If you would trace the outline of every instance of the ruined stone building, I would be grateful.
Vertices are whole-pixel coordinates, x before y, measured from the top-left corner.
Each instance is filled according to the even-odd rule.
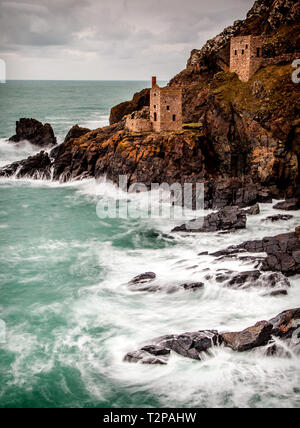
[[[263,63],[262,53],[263,43],[262,38],[258,36],[253,36],[243,36],[235,37],[231,38],[230,51],[230,72],[233,72],[237,74],[241,81],[246,82],[256,73]]]
[[[160,88],[157,84],[156,77],[152,77],[152,87],[150,93],[150,119],[154,131],[158,132],[165,131],[174,131],[182,129],[182,90],[180,89],[167,87],[165,88]]]
[[[150,108],[145,108],[140,111],[132,113],[129,117],[126,118],[126,128],[132,132],[143,132],[152,131],[156,132],[169,131],[175,131],[182,130],[182,90],[180,89],[167,87],[165,88],[160,88],[157,83],[156,77],[152,77],[152,87],[150,91]]]

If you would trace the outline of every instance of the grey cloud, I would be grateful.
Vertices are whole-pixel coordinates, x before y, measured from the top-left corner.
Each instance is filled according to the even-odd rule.
[[[114,69],[122,67],[122,75],[145,78],[152,70],[152,64],[158,66],[161,74],[168,77],[183,68],[191,49],[198,48],[234,20],[243,18],[255,0],[210,0],[184,0],[154,0],[150,2],[142,0],[23,0],[6,1],[0,0],[0,56],[10,55],[9,59],[17,70],[17,61],[25,60],[27,64],[32,60],[32,75],[43,69],[43,64],[47,64],[48,73],[50,58],[59,78],[68,78],[63,69],[72,71],[72,64],[81,60],[88,62],[82,78],[95,78],[97,66],[100,70],[100,78],[105,78],[110,66]],[[63,59],[65,67],[60,66]]]

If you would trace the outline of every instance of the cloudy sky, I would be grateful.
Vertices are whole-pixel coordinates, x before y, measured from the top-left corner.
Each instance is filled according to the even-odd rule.
[[[199,48],[210,38],[214,36],[237,19],[243,19],[255,0],[66,0],[0,0],[0,57],[6,61],[8,79],[16,79],[123,80],[146,80],[155,73],[161,80],[167,80],[185,67],[190,51],[195,48]]]

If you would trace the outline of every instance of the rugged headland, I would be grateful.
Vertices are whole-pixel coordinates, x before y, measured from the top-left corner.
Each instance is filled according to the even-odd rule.
[[[185,126],[181,132],[143,133],[138,134],[126,131],[124,116],[149,105],[149,89],[134,95],[133,99],[112,108],[109,127],[90,131],[76,127],[72,129],[63,144],[54,148],[49,155],[44,153],[1,169],[0,176],[39,177],[64,181],[104,175],[116,182],[120,174],[127,174],[129,183],[140,182],[148,185],[152,182],[206,182],[207,207],[239,204],[235,195],[242,189],[259,192],[267,191],[274,197],[293,197],[299,195],[300,181],[299,166],[300,154],[299,85],[292,82],[291,57],[300,52],[299,28],[300,16],[300,2],[285,0],[258,0],[248,14],[246,20],[237,22],[210,41],[200,50],[192,51],[185,70],[171,80],[169,86],[183,88],[183,114]],[[262,35],[264,42],[264,54],[268,56],[268,65],[263,67],[246,83],[240,81],[236,75],[228,72],[229,43],[231,37],[246,34]],[[18,123],[17,134],[12,141],[19,141],[22,136],[26,140],[34,127],[38,128],[34,121],[27,122],[30,132],[26,128],[26,124],[23,120]],[[41,137],[40,144],[34,134],[33,143],[45,147],[45,139]],[[48,145],[55,144],[54,136],[47,136]],[[220,202],[219,193],[226,194],[224,204]],[[48,125],[40,129],[41,133],[49,132]]]

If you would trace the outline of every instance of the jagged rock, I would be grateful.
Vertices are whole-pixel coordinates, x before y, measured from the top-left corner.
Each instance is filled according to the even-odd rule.
[[[10,138],[9,141],[13,142],[28,141],[32,144],[42,147],[50,147],[56,145],[57,142],[51,125],[47,123],[44,125],[40,122],[34,119],[21,118],[20,120],[16,122],[16,135]]]
[[[170,355],[170,350],[160,346],[153,345],[149,345],[144,347],[140,350],[145,351],[152,355],[157,356],[163,356]]]
[[[181,355],[192,359],[201,360],[201,353],[205,353],[211,348],[220,344],[221,343],[219,335],[217,331],[213,330],[203,330],[205,331],[191,332],[178,335],[169,335],[156,339],[159,346],[173,351]]]
[[[166,360],[165,360],[161,358],[157,358],[145,351],[139,350],[140,351],[131,352],[127,353],[124,359],[125,362],[134,363],[139,363],[147,365],[163,365],[167,364]]]
[[[191,282],[193,283],[188,283],[182,284],[179,286],[185,289],[185,290],[196,291],[204,287],[204,283],[200,282]]]
[[[291,198],[293,199],[289,199],[283,202],[281,202],[277,204],[273,207],[275,209],[288,211],[299,210],[300,208],[300,200],[296,198]]]
[[[110,125],[120,122],[125,116],[142,109],[142,108],[150,105],[150,89],[144,89],[136,94],[135,93],[132,100],[124,102],[112,108],[110,114]]]
[[[281,313],[269,321],[273,327],[272,334],[274,336],[285,339],[291,338],[295,331],[298,330],[300,334],[300,308],[295,308],[297,309],[288,310]]]
[[[65,143],[75,138],[79,138],[84,135],[90,132],[91,132],[91,130],[87,128],[83,128],[78,126],[79,125],[74,125],[69,131],[64,140]]]
[[[261,240],[247,241],[237,246],[232,246],[226,249],[210,254],[217,257],[231,255],[235,255],[242,251],[246,251],[252,253],[267,253],[267,257],[262,261],[262,270],[267,271],[279,271],[288,276],[294,275],[300,272],[300,238],[297,228],[296,231],[291,233],[281,234],[274,237],[267,237]]]
[[[273,355],[279,352],[279,348],[278,343],[274,343],[274,338],[278,338],[288,346],[300,345],[300,308],[285,311],[268,321],[259,321],[255,325],[238,332],[225,332],[220,334],[215,330],[204,330],[180,334],[166,335],[153,340],[154,344],[145,346],[137,351],[127,353],[123,361],[147,364],[166,364],[172,351],[185,357],[202,361],[204,355],[209,355],[212,348],[223,344],[235,351],[239,352],[243,352],[251,350],[255,348],[267,346],[265,350],[265,355]]]
[[[262,220],[262,221],[266,222],[265,221],[277,222],[278,221],[287,221],[291,219],[293,219],[293,215],[287,215],[277,214],[279,215],[271,216],[270,216]]]
[[[253,326],[248,328],[240,332],[225,333],[221,334],[222,339],[224,344],[229,347],[238,352],[242,352],[247,351],[254,348],[266,345],[271,339],[273,326],[273,325],[266,321],[261,321]]]
[[[255,204],[255,205],[251,207],[248,209],[244,210],[246,214],[251,215],[256,215],[260,214],[260,209],[259,204]]]
[[[222,230],[229,231],[233,231],[246,228],[246,222],[247,220],[245,212],[241,210],[237,207],[228,207],[216,213],[213,213],[201,219],[193,220],[181,226],[174,228],[171,232],[213,232]]]
[[[5,177],[15,176],[15,178],[22,178],[45,179],[49,180],[51,177],[51,161],[47,153],[43,151],[36,155],[29,157],[25,160],[19,161],[12,164],[7,167],[0,168],[0,176]]]
[[[254,271],[236,272],[228,271],[216,274],[216,281],[219,283],[223,283],[227,287],[235,289],[263,288],[278,288],[279,290],[272,292],[275,293],[278,291],[287,290],[291,286],[289,281],[282,273],[274,272],[262,272],[258,270],[252,270]]]
[[[146,272],[135,277],[128,283],[131,284],[143,284],[151,282],[155,279],[156,279],[156,274],[152,272]]]

